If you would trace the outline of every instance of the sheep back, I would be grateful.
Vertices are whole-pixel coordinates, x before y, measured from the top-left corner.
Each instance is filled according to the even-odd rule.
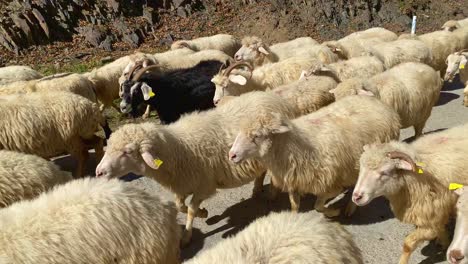
[[[31,199],[53,187],[55,185],[64,183],[71,180],[72,178],[70,173],[62,171],[54,164],[34,155],[30,155],[12,151],[0,150],[0,207],[5,207],[17,201],[25,199]]]
[[[26,81],[31,80],[38,79],[43,77],[43,75],[27,66],[11,65],[13,66],[1,67],[0,68],[0,85],[6,84],[11,82],[22,81]]]
[[[80,138],[86,139],[92,137],[104,120],[96,104],[80,96],[66,92],[57,92],[48,94],[38,93],[12,95],[2,97],[3,101],[0,105],[0,149],[13,150],[36,155],[46,158],[52,157],[72,148],[75,147],[76,140]]]
[[[2,263],[141,263],[178,263],[180,233],[180,229],[176,221],[176,211],[172,203],[163,202],[157,195],[148,193],[138,188],[130,186],[116,179],[111,180],[86,178],[81,180],[76,180],[61,186],[57,187],[33,200],[16,203],[7,208],[0,210],[0,223],[2,230],[0,256]]]
[[[258,218],[243,230],[234,236],[223,240],[210,249],[201,252],[193,258],[183,263],[186,264],[219,263],[273,263],[277,264],[296,263],[338,263],[359,264],[363,263],[361,252],[354,242],[350,233],[337,223],[329,222],[322,217],[314,216],[310,213],[298,213],[284,212],[280,213],[272,213],[265,217]]]
[[[400,39],[395,41],[378,44],[371,48],[371,53],[381,60],[384,64],[385,68],[388,69],[398,64],[405,62],[421,62],[426,64],[431,65],[432,61],[432,55],[431,51],[422,41],[409,39]]]

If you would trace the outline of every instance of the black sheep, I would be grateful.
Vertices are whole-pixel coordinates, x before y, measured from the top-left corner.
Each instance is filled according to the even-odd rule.
[[[157,111],[160,120],[162,124],[166,124],[171,123],[179,119],[182,114],[198,110],[205,110],[214,107],[213,100],[215,90],[215,86],[211,81],[212,77],[217,74],[223,63],[213,60],[203,61],[191,68],[174,70],[163,74],[151,74],[143,75],[150,67],[158,69],[159,65],[153,65],[138,71],[133,78],[130,78],[122,84],[122,101],[120,107],[122,112],[127,113],[131,112],[134,117],[138,116],[138,107],[144,102]],[[137,64],[133,70],[137,67]]]

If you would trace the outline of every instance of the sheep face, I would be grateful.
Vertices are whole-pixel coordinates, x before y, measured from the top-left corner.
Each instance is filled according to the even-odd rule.
[[[144,82],[135,82],[126,80],[122,85],[123,89],[122,94],[122,100],[120,104],[120,109],[122,113],[131,113],[134,117],[138,116],[138,107],[144,102],[149,100],[155,95],[152,88]]]
[[[265,156],[270,151],[274,135],[281,134],[290,131],[290,127],[287,120],[283,120],[279,113],[260,113],[257,118],[248,122],[244,122],[241,126],[241,128],[229,152],[229,158],[231,162],[238,163],[250,158],[256,158]]]
[[[395,193],[403,186],[404,182],[400,174],[400,170],[409,171],[413,170],[412,164],[405,160],[401,159],[396,159],[390,158],[385,150],[385,146],[379,145],[366,146],[364,148],[364,152],[360,159],[360,170],[358,180],[353,193],[352,199],[355,204],[359,206],[365,206],[377,197],[390,195]]]
[[[449,263],[456,264],[468,263],[468,224],[468,206],[467,208],[468,200],[468,192],[466,187],[462,187],[462,188],[455,191],[459,196],[460,194],[457,204],[457,214],[456,225],[453,239],[447,251],[447,259]]]
[[[155,154],[154,148],[145,129],[141,127],[147,124],[128,124],[113,133],[109,139],[107,149],[105,154],[101,161],[96,168],[96,176],[113,177],[120,177],[130,173],[134,173],[138,175],[146,175],[152,170],[157,170],[161,166],[162,162]],[[152,127],[152,130],[157,129]]]
[[[215,84],[215,94],[213,100],[213,104],[217,105],[223,96],[237,96],[242,93],[240,87],[247,85],[247,78],[244,76],[233,71],[227,76],[223,75],[223,73],[218,74],[213,77],[211,81]]]
[[[457,73],[459,69],[466,67],[468,67],[467,62],[468,54],[462,53],[453,53],[448,56],[446,61],[447,65],[447,69],[444,78],[445,81],[452,81],[454,77]]]
[[[258,65],[262,64],[263,61],[266,56],[270,54],[271,53],[267,50],[269,49],[263,45],[254,44],[252,45],[246,46],[244,45],[235,53],[234,58],[237,61],[245,61],[255,64],[253,65]]]

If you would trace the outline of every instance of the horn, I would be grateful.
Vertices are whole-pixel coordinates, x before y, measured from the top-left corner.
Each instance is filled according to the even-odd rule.
[[[249,80],[252,75],[253,69],[253,68],[251,64],[245,61],[239,61],[232,64],[228,67],[225,70],[223,74],[224,76],[228,76],[232,70],[238,67],[239,66],[246,66],[250,71],[250,75]]]
[[[153,65],[149,66],[145,68],[140,69],[139,71],[135,73],[134,78],[133,76],[132,81],[139,81],[139,80],[143,75],[145,72],[150,70],[160,68],[160,65]]]
[[[130,70],[127,75],[127,80],[130,80],[131,79],[133,75],[136,70],[142,67],[143,63],[142,61],[136,61],[134,65]]]
[[[191,49],[190,45],[186,42],[182,40],[176,43],[178,46],[187,48]]]
[[[468,51],[468,49],[463,49],[455,53],[458,55],[460,55],[464,52]]]
[[[400,159],[405,161],[411,164],[413,172],[414,171],[416,171],[416,165],[412,158],[408,155],[402,152],[398,151],[391,151],[393,152],[389,152],[385,155],[391,159]]]

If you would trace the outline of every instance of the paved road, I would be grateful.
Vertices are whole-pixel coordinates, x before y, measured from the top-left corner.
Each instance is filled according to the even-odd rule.
[[[286,194],[282,194],[277,201],[272,203],[261,197],[255,199],[249,198],[254,185],[250,184],[240,188],[227,190],[219,190],[217,195],[201,205],[209,210],[209,219],[196,219],[194,225],[195,229],[192,244],[183,250],[183,258],[188,259],[201,250],[211,247],[221,239],[234,234],[258,217],[265,215],[272,211],[289,210],[289,202]],[[397,263],[400,255],[404,237],[414,228],[410,225],[403,224],[394,218],[386,200],[380,197],[364,208],[359,208],[350,219],[342,218],[337,219],[352,233],[365,258],[365,263],[378,264]],[[424,131],[425,133],[452,127],[456,125],[468,122],[468,108],[462,107],[463,91],[461,83],[456,83],[444,88],[439,103],[434,109]],[[410,263],[445,263],[445,254],[436,245],[426,243],[418,248],[411,258]],[[128,182],[149,190],[160,193],[168,199],[172,199],[172,194],[160,187],[156,182],[146,178],[141,178]],[[311,211],[314,200],[310,195],[302,198],[301,211]],[[55,161],[66,169],[72,169],[73,163],[66,157]],[[401,136],[402,140],[409,138],[414,133],[412,128],[403,130]],[[89,163],[88,168],[89,172],[94,175],[94,163]],[[179,213],[178,221],[183,224],[186,216]]]

